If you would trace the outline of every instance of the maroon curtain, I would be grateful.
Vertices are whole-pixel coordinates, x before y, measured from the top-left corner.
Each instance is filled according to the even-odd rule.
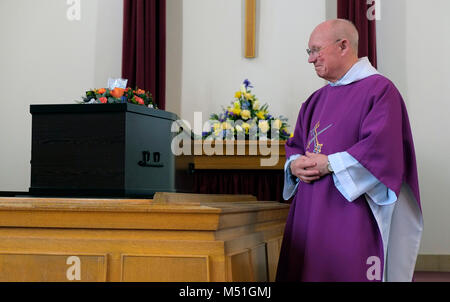
[[[290,203],[291,201],[284,201],[282,194],[284,182],[284,171],[280,170],[261,170],[257,171],[247,170],[196,170],[194,174],[194,184],[193,193],[208,194],[247,194],[256,196],[258,201],[276,201],[286,203]]]
[[[363,57],[367,56],[374,67],[377,68],[376,34],[376,20],[369,20],[367,13],[370,7],[375,4],[368,4],[366,0],[338,0],[338,18],[350,20],[355,24],[359,32],[359,57]]]
[[[165,92],[166,26],[166,0],[124,0],[123,52],[122,59],[122,77],[128,80],[128,86],[134,88],[137,86],[142,89],[148,90],[152,93],[154,101],[160,109],[165,109]]]

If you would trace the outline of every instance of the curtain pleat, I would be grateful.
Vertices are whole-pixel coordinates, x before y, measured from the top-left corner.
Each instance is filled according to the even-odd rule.
[[[128,86],[133,88],[137,86],[142,89],[150,91],[153,96],[153,100],[160,109],[165,109],[165,80],[166,72],[165,68],[166,52],[166,0],[124,0],[123,50],[122,59],[122,77],[128,80]]]
[[[367,0],[338,0],[338,13],[337,11],[338,18],[345,19],[352,21],[358,29],[359,35],[359,57],[363,57],[367,56],[369,60],[376,69],[377,67],[376,33],[376,20],[369,20],[367,13],[369,9],[373,4],[369,4]]]

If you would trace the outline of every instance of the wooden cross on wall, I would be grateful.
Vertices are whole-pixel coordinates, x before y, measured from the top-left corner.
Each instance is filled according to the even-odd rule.
[[[255,58],[255,52],[256,30],[256,0],[245,0],[245,58]]]

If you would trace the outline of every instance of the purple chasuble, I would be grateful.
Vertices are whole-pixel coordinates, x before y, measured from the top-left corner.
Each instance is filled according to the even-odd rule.
[[[328,85],[318,90],[302,105],[293,136],[286,144],[286,154],[287,158],[294,154],[305,154],[306,151],[328,155],[345,151],[351,155],[381,182],[399,196],[403,182],[408,184],[420,208],[419,189],[414,147],[409,121],[404,101],[393,83],[381,75],[373,75],[348,85],[333,87]],[[368,271],[373,263],[369,259],[379,258],[383,269],[384,256],[382,238],[376,221],[363,194],[353,202],[348,202],[335,186],[332,175],[329,174],[310,184],[300,182],[288,216],[278,266],[277,281],[382,281],[368,278]]]

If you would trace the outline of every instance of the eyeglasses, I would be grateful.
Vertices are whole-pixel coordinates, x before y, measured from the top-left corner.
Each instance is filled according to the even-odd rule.
[[[343,39],[339,39],[334,42],[324,47],[320,48],[306,49],[308,56],[315,55],[319,55],[321,51],[322,51],[328,47],[333,45],[341,41]]]

